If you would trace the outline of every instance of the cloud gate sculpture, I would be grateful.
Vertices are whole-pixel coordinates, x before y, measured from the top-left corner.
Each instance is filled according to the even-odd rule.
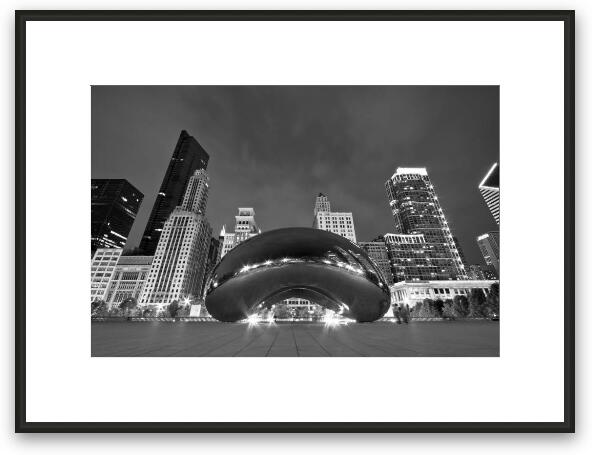
[[[286,228],[267,232],[248,239],[227,253],[210,274],[205,289],[205,305],[210,314],[218,320],[228,322],[240,321],[264,308],[269,308],[287,298],[303,298],[359,322],[370,322],[381,318],[390,306],[389,288],[381,273],[363,249],[341,236],[322,230],[310,228]]]

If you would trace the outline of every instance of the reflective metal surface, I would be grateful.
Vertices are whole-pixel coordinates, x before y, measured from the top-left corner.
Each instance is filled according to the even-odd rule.
[[[205,302],[208,312],[219,321],[233,322],[245,319],[250,315],[290,297],[304,298],[359,322],[371,322],[383,316],[390,307],[390,297],[388,286],[380,271],[369,258],[365,251],[345,238],[326,231],[310,228],[288,228],[265,232],[242,243],[229,252],[212,271],[206,285]]]

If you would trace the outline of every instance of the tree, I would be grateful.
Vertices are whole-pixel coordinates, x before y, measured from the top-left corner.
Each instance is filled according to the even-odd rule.
[[[499,306],[499,283],[493,283],[490,288],[488,296],[486,301],[487,315],[491,317],[494,315],[499,316],[500,309]]]
[[[397,324],[400,324],[401,322],[401,308],[396,304],[394,304],[393,309],[393,315],[395,319]]]
[[[91,303],[91,316],[100,316],[98,317],[105,316],[107,313],[107,306],[105,301],[103,300],[96,300],[92,302]]]
[[[274,317],[277,319],[288,319],[292,317],[292,315],[289,308],[287,304],[281,303],[276,305],[274,309]]]
[[[485,317],[487,310],[485,306],[486,301],[486,297],[482,289],[472,289],[470,293],[469,300],[469,316],[474,318]]]
[[[405,304],[401,306],[401,313],[403,322],[408,323],[411,316],[411,314],[410,309],[408,304]]]
[[[129,313],[129,312],[137,307],[137,300],[132,297],[130,298],[125,299],[120,303],[119,308],[124,315]]]
[[[443,313],[444,302],[442,300],[438,299],[432,303],[432,312],[433,316],[431,317],[442,317]]]
[[[185,317],[189,316],[191,305],[184,305],[180,306],[177,312],[176,316],[181,317]]]
[[[156,309],[154,306],[146,306],[148,307],[144,307],[142,311],[142,317],[155,317],[156,315],[157,310]]]
[[[409,319],[410,316],[414,318],[438,318],[442,317],[442,310],[444,306],[444,302],[441,300],[434,300],[427,298],[422,301],[418,302],[410,312],[408,306],[405,308],[402,306],[399,310],[400,315],[402,320]]]
[[[174,318],[177,314],[179,310],[179,305],[178,301],[174,300],[171,304],[170,303],[167,307],[168,312],[170,316]]]
[[[457,295],[451,300],[447,300],[444,304],[442,312],[444,317],[452,319],[466,318],[469,314],[469,303],[467,297],[463,295]]]
[[[119,306],[115,305],[112,305],[110,309],[108,311],[108,315],[112,317],[118,317],[122,315],[122,311]]]

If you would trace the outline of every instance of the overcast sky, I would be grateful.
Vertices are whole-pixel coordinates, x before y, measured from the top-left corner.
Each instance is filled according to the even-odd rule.
[[[357,241],[367,241],[393,230],[393,222],[383,184],[399,167],[426,167],[453,233],[458,237],[470,263],[483,263],[476,241],[476,235],[498,229],[477,188],[490,166],[499,159],[499,91],[497,86],[95,86],[92,90],[92,178],[124,178],[144,193],[144,200],[127,243],[128,248],[138,244],[180,132],[184,128],[198,140],[209,154],[210,193],[206,213],[216,236],[223,224],[232,229],[238,207],[254,207],[258,224],[263,231],[290,226],[312,226],[314,200],[319,191],[328,195],[333,211],[353,211]]]

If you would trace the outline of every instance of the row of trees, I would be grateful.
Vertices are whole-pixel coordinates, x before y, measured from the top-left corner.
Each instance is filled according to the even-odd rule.
[[[457,295],[451,300],[439,300],[426,299],[422,302],[417,303],[411,312],[411,316],[419,318],[432,317],[439,318],[443,317],[452,319],[467,318],[487,318],[495,316],[499,316],[499,283],[494,283],[491,286],[487,297],[481,289],[473,289],[470,293],[468,297],[464,295]]]
[[[142,307],[138,307],[136,298],[129,298],[122,301],[119,305],[115,304],[109,308],[104,300],[96,300],[91,303],[91,316],[96,317],[179,317],[188,316],[190,312],[190,305],[181,305],[178,301],[174,301],[167,306],[161,309],[153,305]]]

